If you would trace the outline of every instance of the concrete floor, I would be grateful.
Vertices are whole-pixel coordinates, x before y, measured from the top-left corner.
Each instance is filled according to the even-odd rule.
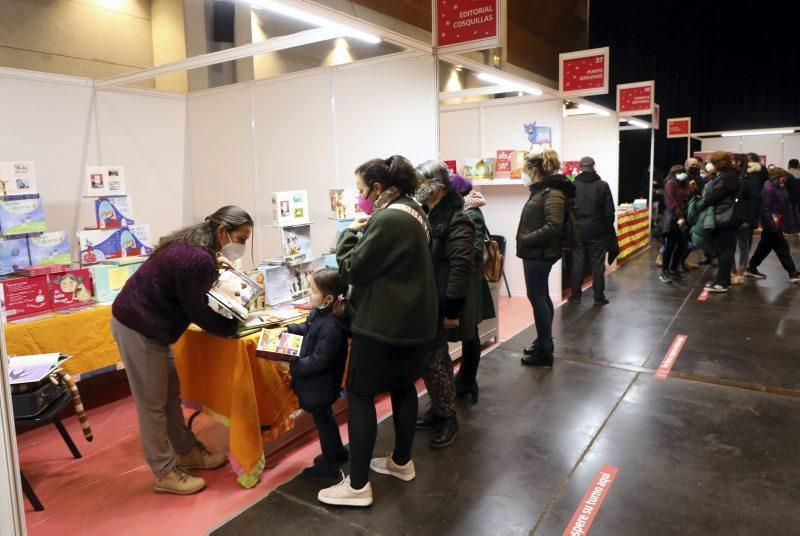
[[[419,433],[413,452],[418,476],[411,484],[377,474],[371,480],[376,503],[368,509],[329,508],[316,501],[316,492],[327,484],[295,478],[211,533],[217,536],[260,534],[511,535],[515,534],[560,535],[565,531],[602,465],[618,468],[616,478],[607,490],[589,532],[594,535],[800,534],[800,463],[795,455],[800,437],[800,286],[792,286],[773,256],[760,269],[770,277],[764,281],[749,280],[726,295],[697,299],[711,271],[697,270],[690,281],[669,286],[659,283],[651,252],[646,252],[608,278],[609,307],[597,308],[587,298],[581,306],[566,305],[557,311],[555,325],[557,361],[552,369],[529,369],[519,365],[520,349],[534,338],[535,328],[527,329],[484,357],[480,370],[481,398],[478,406],[460,405],[461,433],[455,444],[444,452],[427,448],[428,433]],[[656,380],[653,375],[677,335],[688,336],[668,379]],[[376,457],[392,449],[392,418],[380,423]]]

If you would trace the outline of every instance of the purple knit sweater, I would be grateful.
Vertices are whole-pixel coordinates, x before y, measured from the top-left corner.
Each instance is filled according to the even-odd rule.
[[[113,304],[112,314],[120,323],[150,339],[167,345],[175,343],[192,322],[209,332],[224,337],[234,335],[238,325],[237,321],[227,319],[211,310],[207,305],[206,294],[218,276],[214,255],[204,248],[181,241],[173,244],[148,259],[127,282]]]

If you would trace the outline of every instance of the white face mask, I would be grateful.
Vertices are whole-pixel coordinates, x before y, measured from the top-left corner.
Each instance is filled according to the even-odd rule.
[[[681,172],[683,173],[677,173],[676,177],[678,181],[683,181],[687,179],[689,174]]]
[[[529,187],[533,184],[533,180],[532,179],[528,174],[523,172],[521,176],[522,183],[527,187]]]
[[[713,164],[710,162],[708,162],[705,167],[706,171],[710,173],[714,172],[715,168]]]
[[[220,253],[226,258],[231,261],[235,261],[239,259],[244,255],[246,248],[245,244],[237,243],[233,242],[229,233],[228,235],[230,242],[222,246]]]

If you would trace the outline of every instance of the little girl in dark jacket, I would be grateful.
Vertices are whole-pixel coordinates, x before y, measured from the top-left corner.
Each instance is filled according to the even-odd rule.
[[[324,268],[315,272],[310,279],[310,299],[313,309],[305,323],[291,325],[286,328],[289,333],[304,336],[299,359],[289,365],[292,376],[291,386],[298,398],[301,408],[312,415],[318,432],[322,454],[315,459],[314,465],[303,470],[303,476],[319,478],[333,478],[339,475],[339,466],[348,460],[348,452],[342,444],[338,426],[332,411],[332,406],[339,396],[347,357],[352,311],[346,299],[347,286],[343,284],[336,269]]]

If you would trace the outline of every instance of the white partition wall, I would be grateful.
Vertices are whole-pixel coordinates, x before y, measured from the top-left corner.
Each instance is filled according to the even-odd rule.
[[[464,158],[494,157],[498,149],[527,149],[530,145],[523,124],[536,122],[538,126],[551,126],[554,148],[561,153],[562,143],[562,109],[560,100],[543,100],[532,97],[518,97],[462,105],[442,106],[440,116],[440,144],[439,157],[444,160],[457,160],[459,166],[463,168]],[[505,271],[512,295],[525,296],[526,290],[521,260],[517,258],[515,237],[522,208],[529,195],[528,190],[520,183],[509,185],[487,184],[476,186],[487,198],[487,206],[483,209],[489,229],[493,234],[505,236],[507,240],[507,247]],[[553,267],[550,280],[550,292],[553,300],[561,301],[561,261]]]
[[[761,155],[765,155],[767,163],[779,166],[786,167],[789,159],[800,158],[800,134],[782,135],[762,135],[707,138],[702,139],[702,151],[709,152],[720,150],[741,153],[747,153],[751,152]]]
[[[795,134],[791,135],[783,135],[783,157],[781,160],[781,165],[788,167],[788,161],[791,159],[800,159],[800,134]]]
[[[576,161],[585,156],[590,156],[595,160],[597,173],[609,184],[615,203],[619,205],[619,119],[613,114],[608,117],[593,115],[573,116],[564,118],[563,150],[561,154],[562,161]]]

